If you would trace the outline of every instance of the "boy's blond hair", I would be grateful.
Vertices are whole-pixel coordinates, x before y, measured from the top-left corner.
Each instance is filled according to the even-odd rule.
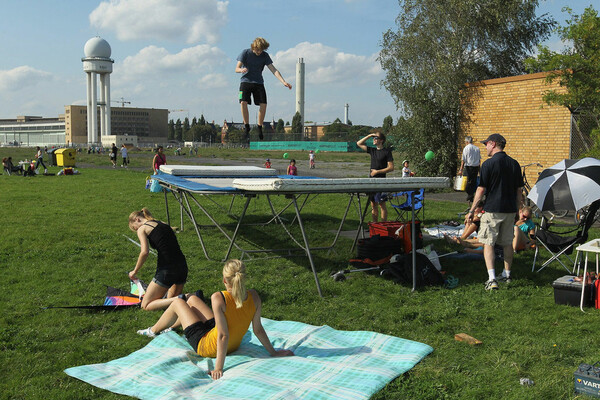
[[[261,37],[258,37],[252,42],[251,46],[251,50],[255,51],[256,50],[265,51],[269,48],[270,44],[267,41],[267,40]]]

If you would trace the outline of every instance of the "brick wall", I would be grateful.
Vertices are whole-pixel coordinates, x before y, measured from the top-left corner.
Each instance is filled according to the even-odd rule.
[[[537,162],[547,168],[570,156],[570,113],[567,108],[559,106],[549,106],[542,99],[543,93],[550,89],[565,90],[556,84],[548,85],[545,81],[546,73],[526,75],[488,80],[468,85],[464,92],[473,103],[471,111],[465,112],[466,120],[461,126],[459,137],[459,165],[465,136],[470,134],[481,150],[483,162],[488,158],[484,147],[480,142],[493,133],[501,133],[507,140],[506,152],[522,165]],[[536,181],[540,168],[533,166],[528,171],[528,180],[532,186]]]

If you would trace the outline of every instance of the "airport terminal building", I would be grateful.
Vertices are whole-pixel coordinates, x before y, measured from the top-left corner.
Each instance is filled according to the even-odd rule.
[[[87,146],[87,106],[69,105],[65,108],[65,113],[57,118],[45,118],[37,116],[19,116],[15,119],[0,119],[0,145],[38,146],[70,146],[74,145]],[[126,107],[111,108],[111,136],[122,136],[137,137],[137,144],[166,143],[168,139],[168,117],[169,113],[167,109],[140,108]]]

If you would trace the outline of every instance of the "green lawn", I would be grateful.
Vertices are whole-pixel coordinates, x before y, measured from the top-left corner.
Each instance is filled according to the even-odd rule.
[[[456,289],[429,288],[415,292],[372,275],[354,273],[345,282],[333,282],[329,272],[346,268],[351,241],[342,238],[332,253],[318,252],[315,258],[324,296],[319,298],[305,257],[272,258],[248,262],[249,284],[262,294],[264,317],[321,325],[326,324],[340,330],[369,330],[427,343],[436,350],[408,373],[396,379],[376,395],[375,399],[438,399],[442,398],[573,399],[573,373],[581,362],[592,363],[600,359],[592,344],[600,327],[597,310],[589,309],[584,314],[574,307],[554,305],[552,281],[566,273],[557,263],[538,274],[530,272],[534,252],[518,254],[515,259],[513,283],[495,292],[484,292],[483,282],[488,278],[482,261],[466,262],[442,258],[443,268],[461,281]],[[82,168],[79,176],[38,176],[34,178],[0,175],[0,191],[4,205],[0,254],[2,274],[0,297],[0,398],[21,399],[102,399],[124,398],[68,377],[62,370],[77,365],[104,362],[127,355],[149,342],[135,332],[152,324],[160,313],[135,310],[102,313],[76,310],[42,308],[53,305],[86,305],[102,303],[106,285],[128,288],[127,272],[134,267],[138,249],[122,236],[136,237],[126,226],[129,213],[146,205],[160,219],[166,218],[163,196],[143,189],[148,171]],[[190,223],[186,221],[185,230],[177,235],[191,270],[186,290],[204,289],[205,294],[221,289],[221,261],[206,261]],[[343,195],[324,195],[309,203],[305,212],[308,235],[316,245],[329,243],[347,198]],[[452,219],[466,207],[462,203],[428,201],[426,226]],[[276,226],[248,228],[244,237],[262,247],[285,240]],[[204,237],[214,257],[224,254],[227,244],[215,229],[205,228]],[[483,341],[477,348],[454,340],[455,333],[465,332]],[[108,165],[108,158],[85,154],[79,159],[88,164]],[[150,282],[155,268],[152,255],[141,272],[142,279]],[[133,155],[134,168],[149,165],[150,152]],[[249,211],[257,220],[267,212],[265,203],[255,202]],[[439,254],[452,250],[443,240],[432,243]],[[179,212],[171,200],[172,225],[179,225]],[[344,229],[353,229],[358,221],[354,209]],[[518,383],[523,376],[535,380],[535,386],[525,387]],[[25,149],[11,151],[14,159],[24,158]],[[223,212],[219,220],[229,222]],[[593,230],[592,237],[599,237],[599,231]],[[251,157],[266,157],[260,152]],[[241,201],[233,209],[240,211]]]

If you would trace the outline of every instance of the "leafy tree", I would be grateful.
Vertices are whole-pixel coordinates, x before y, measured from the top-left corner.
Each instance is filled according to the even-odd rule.
[[[190,128],[195,126],[198,122],[197,123],[197,118],[195,117],[194,116],[191,123],[191,127]]]
[[[300,113],[296,112],[292,120],[292,133],[301,133],[303,132],[303,128],[302,117]]]
[[[390,134],[393,128],[393,120],[392,116],[388,115],[388,116],[384,118],[382,128],[382,132],[386,135]]]
[[[530,71],[549,71],[547,81],[551,83],[557,81],[561,87],[567,87],[567,92],[552,90],[547,91],[542,98],[549,104],[566,106],[573,113],[583,113],[592,115],[596,117],[600,114],[600,18],[597,11],[590,7],[585,9],[581,16],[573,14],[571,9],[565,8],[570,16],[566,26],[557,29],[561,39],[572,44],[560,53],[551,51],[547,46],[540,46],[538,56],[527,60]]]
[[[176,124],[175,122],[174,139],[181,142],[183,140],[183,136],[182,123],[180,119],[177,119]]]
[[[174,119],[171,119],[168,124],[168,140],[173,140],[175,136],[175,124],[173,120]]]
[[[200,118],[199,123],[201,125],[205,125],[206,123],[203,113]]]
[[[276,127],[275,129],[276,133],[284,133],[284,121],[281,119],[280,118],[277,122]]]
[[[188,117],[187,116],[184,120],[182,128],[182,137],[185,137],[187,132],[190,130],[190,122]]]
[[[393,131],[391,140],[403,154],[424,155],[429,149],[436,152],[435,161],[426,163],[423,157],[416,157],[413,165],[424,175],[453,175],[457,163],[458,133],[461,120],[461,106],[469,108],[466,97],[461,99],[461,91],[465,83],[487,79],[521,74],[525,71],[523,61],[539,42],[547,38],[555,22],[548,15],[536,16],[535,11],[539,0],[399,0],[400,12],[396,22],[398,31],[384,31],[379,60],[387,76],[382,83],[392,96],[397,106],[403,114]]]

